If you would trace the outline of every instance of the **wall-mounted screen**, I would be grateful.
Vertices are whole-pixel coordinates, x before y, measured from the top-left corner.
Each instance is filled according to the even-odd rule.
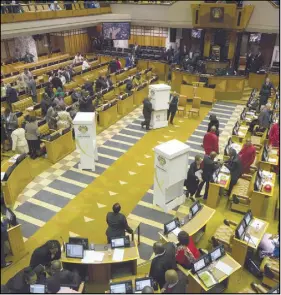
[[[249,42],[252,43],[260,43],[261,39],[261,33],[253,33],[251,34],[250,35]]]
[[[107,22],[102,24],[102,30],[104,39],[121,40],[129,40],[130,38],[130,29],[131,31],[130,23],[126,22],[118,23]]]
[[[192,29],[191,34],[193,38],[200,39],[201,37],[202,29]]]

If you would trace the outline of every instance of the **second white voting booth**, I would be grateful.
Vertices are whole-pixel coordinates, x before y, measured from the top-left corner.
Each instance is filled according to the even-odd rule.
[[[170,93],[171,88],[169,85],[163,84],[157,84],[153,85],[149,85],[149,96],[151,99],[152,106],[153,110],[151,118],[151,125],[152,129],[162,128],[163,127],[167,127],[168,125],[167,115],[167,111],[169,107]]]
[[[189,146],[177,140],[171,140],[155,147],[155,159],[154,190],[153,205],[157,205],[167,212],[184,203],[185,201],[185,195],[183,190],[184,184],[184,180],[187,178]]]
[[[80,158],[79,169],[90,169],[95,172],[95,161],[98,161],[97,147],[96,142],[96,121],[94,112],[78,112],[75,117],[73,121],[74,126],[75,130],[75,138],[76,146],[80,153]]]

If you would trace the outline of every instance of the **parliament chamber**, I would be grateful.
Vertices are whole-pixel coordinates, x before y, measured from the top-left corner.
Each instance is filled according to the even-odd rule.
[[[279,1],[38,1],[1,1],[1,293],[87,293],[91,294],[174,293],[233,293],[280,293],[280,136]]]

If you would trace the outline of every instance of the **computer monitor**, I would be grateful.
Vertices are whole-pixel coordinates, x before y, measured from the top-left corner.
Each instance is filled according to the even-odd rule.
[[[180,219],[177,218],[173,219],[174,220],[167,222],[169,223],[164,224],[164,234],[168,234],[169,233],[179,226],[180,225],[179,220]]]
[[[235,231],[235,236],[236,238],[241,240],[242,239],[245,232],[246,224],[245,226],[245,222],[243,219],[237,227]]]
[[[223,245],[221,245],[217,247],[210,252],[209,253],[210,257],[210,261],[213,262],[219,259],[225,255],[225,250]]]
[[[135,291],[137,292],[142,291],[144,287],[149,286],[149,287],[153,287],[153,279],[150,277],[147,277],[143,278],[135,279]]]
[[[72,258],[83,259],[84,255],[84,252],[83,245],[74,244],[66,243],[66,257],[68,258]]]
[[[207,266],[209,265],[210,261],[209,255],[206,254],[195,261],[192,266],[192,272],[195,273],[201,270]]]
[[[46,292],[46,286],[42,284],[32,284],[34,285],[30,285],[30,293],[41,294],[47,293]]]
[[[113,294],[129,294],[133,293],[133,285],[131,280],[127,281],[126,281],[115,283],[111,283],[109,287],[110,287],[110,293]]]
[[[83,249],[86,250],[87,250],[90,248],[88,247],[89,243],[88,238],[73,237],[69,237],[69,244],[83,245]]]
[[[254,183],[254,191],[258,191],[257,192],[261,191],[262,185],[262,179],[257,173],[256,179]]]
[[[245,214],[244,219],[246,225],[247,227],[250,223],[253,217],[252,213],[250,210]]]
[[[195,201],[197,202],[194,202],[190,208],[190,212],[192,215],[192,217],[196,215],[199,211],[201,208],[201,203],[200,205],[199,201]]]
[[[119,237],[113,238],[111,240],[111,248],[114,249],[114,248],[129,247],[130,245],[130,241],[128,236],[121,236],[123,237]]]
[[[269,157],[268,155],[268,151],[265,147],[262,155],[262,161],[267,162]]]

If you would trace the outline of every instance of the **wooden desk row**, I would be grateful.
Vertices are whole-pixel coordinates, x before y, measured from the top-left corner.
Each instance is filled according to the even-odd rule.
[[[270,80],[275,87],[276,88],[278,87],[280,82],[280,78],[279,74],[270,72],[268,73],[261,74],[253,73],[249,73],[249,77],[248,84],[250,88],[255,88],[259,90],[267,77],[271,79]]]

